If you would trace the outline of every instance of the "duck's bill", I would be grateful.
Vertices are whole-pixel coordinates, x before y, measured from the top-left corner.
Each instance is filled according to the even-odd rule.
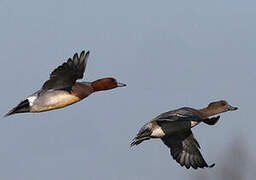
[[[229,106],[229,110],[232,111],[237,110],[239,108],[237,107]]]
[[[127,86],[127,85],[123,83],[119,83],[118,81],[117,86],[118,87],[122,87]]]

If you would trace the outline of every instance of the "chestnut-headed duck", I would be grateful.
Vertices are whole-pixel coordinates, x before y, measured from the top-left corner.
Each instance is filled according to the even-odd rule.
[[[223,100],[219,101],[210,103],[207,107],[199,110],[193,108],[185,107],[167,112],[161,114],[148,123],[143,126],[138,133],[131,144],[131,146],[137,145],[141,143],[142,141],[151,139],[152,138],[161,138],[165,145],[170,148],[170,152],[172,156],[181,166],[185,166],[187,169],[193,167],[194,169],[208,167],[212,167],[216,164],[208,165],[202,156],[199,150],[200,148],[199,144],[193,135],[191,129],[201,122],[203,122],[209,125],[213,125],[219,120],[220,116],[214,117],[210,117],[227,111],[233,111],[238,109],[237,107],[233,107]]]
[[[5,117],[16,113],[35,112],[40,112],[47,111],[64,107],[70,105],[79,101],[85,98],[91,94],[98,91],[107,90],[113,89],[113,88],[126,86],[125,84],[117,82],[115,78],[110,77],[99,79],[95,81],[91,82],[76,82],[77,79],[82,79],[85,70],[89,55],[89,50],[86,54],[83,50],[79,57],[77,53],[73,55],[73,59],[69,58],[67,61],[55,69],[51,72],[50,77],[43,85],[41,89],[30,96],[20,103],[6,114]]]

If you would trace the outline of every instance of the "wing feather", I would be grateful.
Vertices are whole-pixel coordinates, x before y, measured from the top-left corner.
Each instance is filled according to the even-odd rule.
[[[73,59],[70,58],[65,62],[52,71],[50,75],[50,79],[45,82],[42,87],[42,90],[57,89],[68,89],[72,87],[78,78],[79,79],[83,78],[83,75],[85,70],[89,55],[89,50],[85,55],[85,51],[81,51],[80,58],[77,53],[74,54]]]
[[[175,135],[170,136],[166,136],[162,138],[163,142],[170,148],[171,154],[176,161],[182,166],[186,165],[184,166],[187,168],[193,167],[194,169],[207,167],[212,167],[215,165],[213,164],[209,166],[204,159],[199,150],[200,147],[198,143],[194,137],[191,130],[188,130],[188,131],[175,134]]]

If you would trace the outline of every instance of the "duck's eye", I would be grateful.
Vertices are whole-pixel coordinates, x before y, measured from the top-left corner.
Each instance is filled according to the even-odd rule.
[[[225,102],[221,102],[221,105],[224,106],[227,104]]]

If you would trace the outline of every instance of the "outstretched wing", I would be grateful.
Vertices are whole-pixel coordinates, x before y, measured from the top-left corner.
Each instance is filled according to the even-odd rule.
[[[172,157],[182,166],[185,166],[188,170],[188,168],[193,167],[194,169],[208,167],[213,167],[215,164],[210,165],[210,166],[206,163],[199,150],[200,148],[199,144],[195,138],[194,137],[191,130],[187,130],[189,131],[178,133],[175,135],[163,137],[162,139],[165,145],[167,145],[170,149]]]
[[[82,79],[86,66],[88,60],[89,52],[89,50],[85,55],[85,51],[82,51],[80,55],[80,57],[78,57],[78,53],[74,54],[73,59],[70,58],[64,63],[52,71],[50,75],[50,79],[46,81],[42,87],[42,90],[57,89],[71,89],[72,85],[75,84],[76,80],[78,79]]]
[[[187,107],[185,107],[175,110],[164,113],[157,117],[156,116],[157,121],[182,121],[202,121],[203,119],[195,113],[194,113],[192,109]]]

